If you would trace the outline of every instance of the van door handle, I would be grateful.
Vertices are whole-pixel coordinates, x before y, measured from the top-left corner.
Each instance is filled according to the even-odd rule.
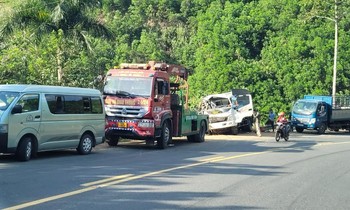
[[[36,118],[34,119],[39,119],[40,117],[40,115],[38,115],[34,117]]]

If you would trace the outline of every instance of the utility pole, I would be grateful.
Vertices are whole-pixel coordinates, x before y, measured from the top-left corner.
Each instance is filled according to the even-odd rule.
[[[340,17],[339,18],[338,8],[339,10],[338,6],[341,2],[343,0],[334,0],[334,17],[321,16],[317,15],[313,16],[314,17],[326,19],[331,21],[334,22],[334,49],[333,68],[333,81],[332,90],[333,106],[335,103],[336,89],[336,85],[337,67],[337,63],[338,45],[338,25]]]
[[[333,106],[335,102],[336,90],[336,85],[337,67],[337,62],[338,44],[338,11],[337,5],[338,7],[338,0],[335,0],[334,11],[334,16],[335,30],[334,47],[334,56],[333,73],[333,85],[332,90],[333,104]]]

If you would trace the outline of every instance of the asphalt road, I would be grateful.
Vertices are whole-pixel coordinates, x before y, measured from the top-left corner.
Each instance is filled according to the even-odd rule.
[[[90,155],[80,156],[73,150],[40,153],[39,157],[26,162],[17,162],[12,155],[0,155],[0,209],[128,209],[201,209],[206,210],[215,209],[348,209],[350,205],[350,164],[348,164],[350,156],[350,135],[346,132],[332,132],[322,135],[310,132],[300,134],[292,133],[289,141],[274,142],[273,133],[268,132],[259,138],[252,133],[242,133],[236,136],[228,135],[220,135],[206,136],[206,143],[189,143],[183,138],[174,140],[175,146],[164,150],[158,150],[141,142],[123,142],[119,147],[109,147],[105,144],[97,146]]]

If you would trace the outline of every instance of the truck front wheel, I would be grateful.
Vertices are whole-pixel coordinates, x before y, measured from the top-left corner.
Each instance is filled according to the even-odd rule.
[[[231,132],[233,135],[237,135],[238,133],[238,128],[239,127],[235,126],[231,128]]]
[[[117,136],[112,136],[114,137],[110,137],[107,141],[107,142],[109,146],[117,146],[119,142],[119,137]]]
[[[304,129],[305,128],[300,127],[296,127],[296,131],[299,133],[302,133]]]
[[[323,122],[318,129],[318,134],[324,134],[327,128],[325,124]]]
[[[170,126],[168,122],[166,121],[165,121],[162,126],[161,134],[160,138],[157,139],[157,147],[160,149],[165,149],[172,140],[172,135]]]
[[[253,128],[253,124],[251,119],[247,119],[246,123],[247,123],[245,127],[246,132],[252,132]]]

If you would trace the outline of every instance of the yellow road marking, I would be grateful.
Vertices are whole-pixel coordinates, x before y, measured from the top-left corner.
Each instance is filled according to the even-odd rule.
[[[202,160],[199,162],[187,165],[180,166],[162,170],[152,172],[140,175],[134,176],[131,174],[122,175],[109,178],[93,182],[83,184],[82,186],[88,186],[86,188],[69,192],[41,199],[35,201],[29,202],[14,206],[3,209],[4,210],[15,210],[25,208],[32,206],[59,199],[75,195],[94,190],[98,188],[101,188],[122,183],[143,178],[161,174],[181,169],[189,168],[213,162],[218,162],[226,160],[234,159],[251,156],[259,155],[288,149],[292,148],[277,148],[271,150],[260,152],[255,152],[225,157],[223,156],[219,156]],[[330,142],[325,143],[320,143],[313,146],[321,146],[341,144],[346,144],[350,143],[350,142],[336,142],[334,143]],[[110,181],[116,179],[116,181]],[[103,182],[105,184],[99,184]]]
[[[9,207],[2,210],[15,210],[25,208],[36,205],[51,201],[67,197],[79,194],[93,190],[97,188],[99,186],[94,186],[90,187],[74,191],[49,197],[30,202],[15,206]]]
[[[124,175],[116,176],[100,180],[92,182],[87,183],[80,185],[86,187],[99,184],[115,180],[120,179],[121,179],[132,176],[134,174],[126,174]]]
[[[218,162],[226,160],[235,159],[245,157],[258,155],[268,153],[274,152],[276,150],[267,150],[269,151],[257,152],[249,153],[240,155],[230,156],[219,159],[217,159],[210,162]]]
[[[199,160],[203,162],[208,162],[218,159],[224,158],[224,156],[217,156],[213,157],[205,159]]]

